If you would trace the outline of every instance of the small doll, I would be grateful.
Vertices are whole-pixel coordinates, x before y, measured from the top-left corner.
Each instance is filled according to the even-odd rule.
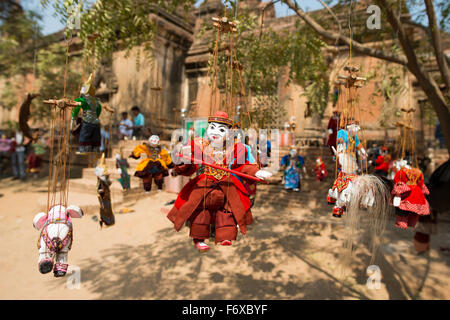
[[[72,108],[72,121],[75,121],[80,127],[72,132],[77,137],[79,133],[79,146],[77,154],[82,154],[94,152],[95,153],[99,153],[101,144],[101,129],[99,117],[102,111],[102,106],[95,96],[96,92],[93,82],[93,76],[91,73],[86,83],[84,83],[80,91],[80,97],[75,99],[76,102],[80,102],[82,105]],[[78,120],[79,112],[82,111],[83,117],[82,121]],[[114,110],[105,105],[104,108],[109,112],[114,112]]]
[[[136,176],[142,179],[145,192],[148,194],[151,190],[153,179],[160,192],[162,190],[164,177],[169,176],[168,169],[173,168],[175,165],[172,160],[168,151],[160,145],[160,140],[157,135],[153,135],[149,138],[149,142],[135,147],[130,157],[138,160],[143,153],[147,157],[141,161],[136,168],[135,176]]]
[[[103,152],[100,162],[95,169],[95,173],[97,177],[97,191],[100,204],[100,226],[102,227],[104,223],[106,226],[110,226],[114,225],[115,221],[114,215],[112,210],[110,186],[112,183],[109,178],[109,174],[107,170],[105,160],[105,156]]]
[[[301,185],[301,178],[300,169],[306,170],[304,166],[304,158],[297,154],[297,150],[293,147],[289,152],[289,154],[283,157],[280,164],[284,171],[284,188],[287,190],[300,191]]]
[[[395,226],[402,229],[406,229],[408,227],[415,227],[420,216],[425,216],[430,214],[430,210],[428,202],[424,195],[429,195],[429,191],[424,182],[422,172],[417,168],[413,168],[408,165],[404,165],[395,175],[394,180],[394,187],[392,191],[393,200],[393,204],[396,209],[396,219]]]
[[[80,218],[84,215],[82,210],[77,206],[73,205],[66,207],[62,205],[54,205],[47,213],[41,212],[36,215],[33,220],[33,226],[40,231],[40,237],[38,241],[39,256],[38,263],[39,271],[43,274],[49,273],[53,269],[54,277],[62,277],[66,274],[68,266],[68,253],[71,248],[73,239],[73,230],[71,218]]]
[[[319,181],[323,181],[328,175],[327,176],[327,171],[321,157],[320,157],[316,159],[316,161],[315,168],[314,168],[316,175],[316,179]]]

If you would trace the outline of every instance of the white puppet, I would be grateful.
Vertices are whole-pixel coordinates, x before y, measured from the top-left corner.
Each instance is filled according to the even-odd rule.
[[[332,215],[340,219],[349,204],[354,191],[355,181],[358,177],[357,173],[358,169],[356,158],[356,151],[363,160],[367,157],[367,153],[358,138],[357,132],[361,129],[357,124],[352,123],[347,126],[347,130],[342,129],[338,131],[337,140],[336,160],[338,163],[338,167],[340,171],[333,185],[329,190],[327,198],[329,203],[334,204]],[[364,199],[362,205],[365,207],[373,205],[374,198],[371,190],[368,190],[367,196]]]
[[[36,215],[33,220],[33,226],[40,231],[40,237],[38,241],[39,257],[38,261],[39,271],[43,274],[49,273],[53,269],[55,278],[65,276],[68,266],[67,262],[68,258],[68,253],[71,248],[73,237],[73,230],[71,218],[80,218],[84,215],[82,210],[77,206],[73,205],[66,207],[59,205],[55,205],[50,209],[48,213],[41,212]]]

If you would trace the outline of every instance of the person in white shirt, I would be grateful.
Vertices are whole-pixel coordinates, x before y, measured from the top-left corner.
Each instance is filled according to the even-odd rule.
[[[122,112],[122,120],[120,121],[119,128],[119,133],[120,139],[130,139],[132,138],[133,130],[133,122],[129,119],[128,118],[128,113],[126,112]]]
[[[11,158],[14,178],[13,180],[19,179],[23,181],[26,179],[25,166],[25,153],[26,149],[24,143],[24,134],[20,131],[16,131],[13,139],[15,147],[15,151],[11,154]]]

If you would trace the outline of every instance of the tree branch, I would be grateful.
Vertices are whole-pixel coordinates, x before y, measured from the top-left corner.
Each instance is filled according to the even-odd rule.
[[[403,57],[395,55],[388,54],[382,51],[368,47],[343,35],[330,31],[326,30],[318,23],[312,18],[298,7],[296,3],[291,0],[282,0],[282,2],[289,6],[289,8],[295,12],[299,17],[317,33],[324,38],[330,40],[336,41],[340,41],[344,42],[348,47],[351,44],[353,50],[361,54],[373,57],[403,65],[407,65],[407,60]]]
[[[444,55],[442,46],[440,32],[437,23],[435,12],[433,6],[433,0],[425,0],[426,9],[429,22],[429,28],[431,33],[432,43],[433,47],[435,51],[437,63],[438,63],[440,72],[444,82],[447,88],[450,88],[450,73],[448,67],[447,62]]]

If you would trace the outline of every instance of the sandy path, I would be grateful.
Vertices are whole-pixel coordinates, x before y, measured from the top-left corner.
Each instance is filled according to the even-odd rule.
[[[133,204],[134,213],[116,214],[116,226],[99,231],[98,223],[89,215],[74,221],[74,243],[69,256],[70,269],[79,266],[81,273],[80,289],[67,287],[70,277],[55,279],[52,274],[43,275],[38,272],[36,242],[39,232],[32,227],[32,218],[40,209],[38,204],[46,194],[45,180],[35,186],[3,179],[0,201],[0,299],[262,299],[450,299],[450,256],[438,248],[450,245],[449,222],[439,223],[439,236],[433,238],[430,255],[417,256],[411,252],[413,231],[400,232],[388,227],[385,253],[378,261],[382,274],[381,289],[371,291],[367,286],[368,249],[361,245],[356,252],[356,260],[345,278],[339,270],[338,253],[342,244],[342,223],[332,219],[327,212],[299,208],[291,210],[258,203],[253,212],[257,219],[245,238],[240,236],[232,247],[213,246],[207,254],[199,254],[188,240],[186,228],[177,234],[159,208],[176,196],[164,192],[151,195]]]

